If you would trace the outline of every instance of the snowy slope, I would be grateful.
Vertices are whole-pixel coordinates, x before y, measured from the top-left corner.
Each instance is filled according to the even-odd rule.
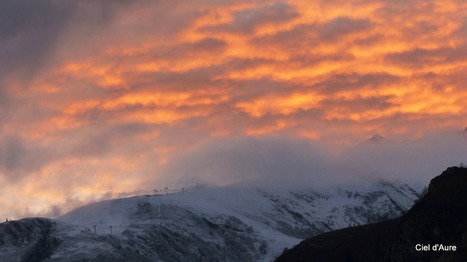
[[[51,252],[50,261],[77,261],[85,259],[92,261],[271,261],[285,249],[297,244],[302,240],[320,233],[345,227],[371,223],[399,216],[411,207],[414,201],[418,196],[415,190],[406,185],[377,182],[363,182],[358,184],[330,188],[325,191],[303,190],[271,190],[239,186],[194,188],[181,193],[152,196],[142,196],[98,202],[77,209],[53,221],[53,238],[57,239],[59,244]],[[12,248],[8,253],[12,254]]]

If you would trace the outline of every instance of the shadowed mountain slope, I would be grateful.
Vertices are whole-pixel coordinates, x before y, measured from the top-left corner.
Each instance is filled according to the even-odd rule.
[[[451,167],[438,176],[431,180],[426,195],[419,200],[405,215],[399,218],[379,223],[343,229],[322,234],[302,242],[294,248],[283,253],[276,261],[280,262],[289,261],[432,261],[466,261],[467,257],[467,205],[465,201],[467,197],[467,168],[461,167]],[[439,243],[446,247],[455,245],[456,251],[440,250]],[[422,244],[427,251],[416,251],[416,244]]]

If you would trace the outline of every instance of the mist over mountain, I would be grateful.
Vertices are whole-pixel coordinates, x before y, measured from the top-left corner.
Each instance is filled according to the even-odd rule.
[[[142,195],[136,197],[101,201],[77,208],[56,219],[33,218],[7,222],[0,224],[0,260],[13,258],[18,261],[204,261],[269,261],[275,258],[286,248],[290,248],[307,238],[334,230],[379,222],[396,218],[406,213],[420,196],[425,180],[429,180],[443,165],[465,163],[467,134],[463,131],[436,134],[409,141],[398,141],[377,136],[345,150],[334,151],[317,141],[271,137],[251,137],[232,140],[216,140],[190,150],[167,163],[161,171],[168,177],[168,187],[172,189],[179,185],[199,184],[208,186],[185,187],[175,194]],[[391,231],[391,226],[383,227]]]
[[[114,262],[141,261],[270,261],[276,257],[286,248],[290,248],[306,238],[325,232],[346,227],[376,222],[399,216],[408,210],[419,196],[418,192],[409,186],[400,183],[362,181],[358,183],[321,190],[308,189],[294,190],[262,188],[248,186],[198,187],[171,194],[150,195],[96,202],[76,209],[67,214],[56,219],[30,218],[17,221],[10,221],[0,224],[0,261],[64,261],[110,261]]]
[[[209,184],[224,185],[234,183],[242,183],[276,187],[299,187],[305,184],[316,188],[336,184],[345,184],[360,179],[381,179],[391,181],[395,180],[421,187],[427,184],[433,175],[442,172],[445,167],[467,163],[467,134],[463,131],[430,134],[417,139],[401,141],[376,135],[361,143],[351,147],[334,149],[318,141],[305,139],[289,139],[278,137],[249,137],[225,140],[220,139],[209,142],[170,161],[161,172],[167,178],[167,182],[172,185]]]
[[[229,139],[219,138],[200,142],[198,147],[186,148],[182,153],[173,155],[155,169],[144,169],[145,177],[136,179],[135,169],[143,166],[136,155],[125,179],[111,183],[112,189],[108,189],[109,183],[102,184],[96,176],[96,184],[100,189],[93,190],[91,195],[87,196],[87,191],[77,191],[70,188],[92,181],[84,177],[70,179],[77,174],[72,172],[42,187],[61,192],[61,197],[43,195],[51,202],[40,202],[43,208],[37,210],[27,207],[14,205],[0,210],[4,217],[15,218],[38,216],[54,218],[82,205],[95,201],[151,193],[154,189],[191,187],[198,184],[217,186],[232,185],[247,185],[273,189],[278,188],[299,189],[305,186],[319,190],[334,185],[345,185],[363,179],[377,181],[381,180],[398,181],[420,190],[427,184],[432,176],[442,171],[445,167],[467,162],[464,156],[467,155],[467,134],[463,131],[440,133],[424,136],[419,139],[402,141],[387,136],[382,142],[372,143],[362,137],[361,143],[353,146],[333,148],[319,140],[265,136],[238,137]],[[114,167],[99,166],[99,168],[113,174]],[[82,170],[92,171],[95,167],[83,166]],[[26,199],[35,203],[33,198]],[[9,190],[5,194],[13,195]],[[0,201],[10,201],[6,198]]]
[[[232,141],[220,140],[208,143],[183,155],[168,163],[162,172],[172,175],[173,185],[195,183],[208,185],[185,188],[177,193],[141,196],[97,202],[78,208],[55,220],[34,218],[2,223],[0,229],[4,233],[0,243],[0,258],[14,258],[19,261],[126,261],[187,261],[259,261],[270,261],[276,257],[286,248],[290,248],[304,239],[334,230],[379,222],[398,217],[406,213],[420,196],[425,180],[433,176],[438,168],[447,163],[462,163],[467,152],[465,145],[467,140],[464,132],[434,134],[417,140],[400,142],[390,139],[377,139],[376,143],[370,140],[341,152],[336,152],[315,141],[272,137],[252,138],[242,138]]]

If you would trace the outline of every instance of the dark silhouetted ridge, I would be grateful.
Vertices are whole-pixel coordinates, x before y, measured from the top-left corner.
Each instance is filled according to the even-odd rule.
[[[17,221],[11,221],[0,224],[0,261],[38,262],[44,261],[50,257],[58,246],[60,244],[58,239],[52,233],[55,223],[53,220],[44,218],[28,218]],[[14,257],[2,254],[5,250],[11,249],[15,249]]]
[[[280,262],[285,261],[467,261],[467,203],[467,167],[451,167],[438,176],[431,180],[426,194],[402,217],[380,223],[344,229],[323,234],[304,241],[292,249],[283,253],[276,261]],[[435,245],[440,244],[446,246],[456,246],[456,251],[433,251]],[[416,244],[423,244],[430,251],[416,251]]]

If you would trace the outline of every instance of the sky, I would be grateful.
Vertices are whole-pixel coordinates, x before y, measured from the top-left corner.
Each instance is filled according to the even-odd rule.
[[[291,1],[195,0],[189,1],[167,0],[36,0],[1,0],[0,5],[0,193],[0,217],[55,216],[90,201],[146,193],[156,189],[189,187],[199,183],[221,185],[246,181],[307,181],[311,184],[344,181],[349,178],[363,176],[426,182],[449,165],[467,162],[467,141],[464,129],[467,124],[467,3],[462,0],[373,0],[295,0]],[[376,133],[386,138],[381,144],[364,142]]]

